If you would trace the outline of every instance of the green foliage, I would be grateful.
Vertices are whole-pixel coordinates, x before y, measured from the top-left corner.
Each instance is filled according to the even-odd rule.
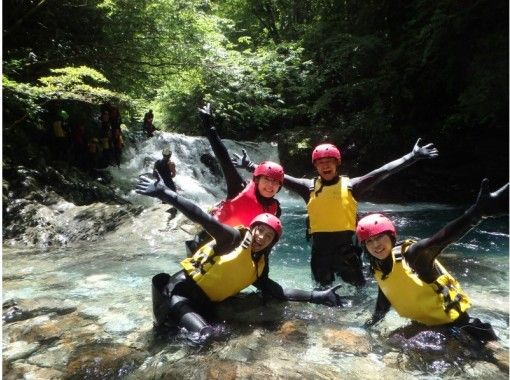
[[[40,85],[21,83],[11,80],[5,75],[3,76],[4,104],[4,121],[8,121],[8,125],[24,120],[30,121],[34,124],[41,124],[41,118],[47,103],[58,99],[62,101],[70,100],[99,105],[109,101],[129,109],[132,105],[131,99],[127,96],[100,86],[108,84],[108,80],[101,74],[95,70],[82,65],[81,67],[68,67],[50,70],[54,75],[39,78]]]
[[[372,151],[388,158],[394,150],[420,136],[448,146],[458,144],[461,151],[459,136],[476,151],[476,141],[485,140],[485,145],[508,151],[508,1],[482,0],[470,3],[430,2],[426,0],[362,2],[319,0],[226,0],[215,2],[203,0],[90,0],[78,3],[68,0],[57,2],[24,2],[8,0],[5,4],[3,57],[5,118],[27,108],[26,114],[36,115],[43,101],[58,96],[95,103],[111,98],[131,104],[141,116],[148,106],[158,110],[159,128],[187,133],[201,134],[196,110],[205,102],[212,102],[221,136],[240,139],[271,138],[285,139],[289,151],[301,157],[305,144],[313,145],[320,139],[329,139],[344,147],[356,143],[363,153]],[[358,157],[362,165],[370,163],[370,154]]]

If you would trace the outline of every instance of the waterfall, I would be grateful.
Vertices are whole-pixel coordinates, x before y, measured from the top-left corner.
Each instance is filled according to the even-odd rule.
[[[168,147],[172,152],[171,160],[176,164],[176,175],[174,179],[178,192],[184,196],[195,201],[202,207],[209,206],[226,197],[226,183],[218,163],[215,159],[208,166],[204,162],[204,158],[215,156],[206,137],[187,136],[182,134],[159,132],[154,137],[137,142],[124,150],[120,169],[115,167],[109,169],[118,190],[134,204],[143,204],[148,206],[157,202],[154,198],[136,196],[133,188],[137,177],[144,173],[151,175],[155,161],[162,158],[162,149]],[[242,149],[246,150],[251,160],[257,163],[266,160],[279,162],[278,151],[276,143],[267,143],[241,142],[225,139],[224,142],[229,152],[241,154]],[[239,173],[246,179],[250,178],[251,174],[240,168]]]

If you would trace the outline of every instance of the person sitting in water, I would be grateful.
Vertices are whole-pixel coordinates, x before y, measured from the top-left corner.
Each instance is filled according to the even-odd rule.
[[[252,180],[247,183],[237,171],[230,158],[227,150],[213,125],[210,103],[198,110],[210,144],[215,155],[219,162],[227,184],[227,199],[214,206],[211,212],[219,221],[231,226],[242,225],[248,225],[255,216],[267,212],[280,218],[281,212],[279,201],[274,197],[282,185],[284,174],[284,168],[276,162],[266,161],[260,163],[254,171]],[[202,230],[193,240],[187,241],[188,255],[202,244],[208,240],[208,236]]]
[[[431,237],[417,241],[407,240],[396,244],[396,230],[394,224],[386,217],[381,214],[372,214],[364,217],[357,223],[356,234],[363,247],[370,255],[370,266],[379,287],[375,311],[370,319],[366,322],[366,326],[372,326],[383,318],[392,306],[401,316],[428,326],[446,325],[459,328],[482,341],[488,341],[498,339],[489,323],[482,323],[479,319],[471,318],[467,312],[471,305],[470,298],[461,288],[458,282],[437,260],[438,255],[450,244],[458,240],[485,218],[508,214],[508,205],[509,185],[507,184],[493,193],[489,193],[488,180],[484,178],[476,202],[464,214],[449,223]]]
[[[138,194],[155,197],[174,206],[192,221],[200,224],[214,239],[196,251],[191,258],[184,259],[180,264],[183,269],[172,275],[161,273],[152,278],[152,296],[155,327],[163,327],[167,322],[185,328],[188,332],[199,334],[200,340],[206,340],[211,336],[213,329],[205,317],[212,311],[213,305],[237,294],[246,287],[253,285],[261,291],[263,295],[269,295],[282,300],[301,301],[340,307],[342,301],[333,288],[321,291],[308,291],[293,289],[285,289],[268,277],[269,270],[268,257],[272,249],[282,234],[282,227],[279,219],[272,214],[264,213],[258,215],[246,226],[232,227],[219,221],[199,208],[194,203],[172,191],[160,181],[141,176],[135,190]]]
[[[335,274],[341,277],[343,281],[360,288],[366,282],[362,271],[361,250],[354,240],[357,210],[357,199],[360,195],[391,175],[407,167],[421,159],[438,157],[438,152],[433,144],[419,145],[421,139],[418,139],[411,152],[398,159],[391,162],[360,177],[352,178],[340,176],[338,170],[341,163],[341,155],[339,149],[333,144],[320,144],[312,152],[312,162],[316,169],[319,176],[311,180],[284,175],[283,187],[299,194],[307,204],[308,218],[307,222],[308,226],[307,237],[311,237],[312,241],[311,256],[311,270],[315,281],[322,287],[329,287],[335,279]],[[252,163],[243,149],[243,156],[234,153],[233,161],[234,165],[249,170],[256,170],[256,166]]]

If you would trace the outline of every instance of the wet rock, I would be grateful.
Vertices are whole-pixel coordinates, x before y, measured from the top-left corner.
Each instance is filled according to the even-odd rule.
[[[304,322],[297,320],[291,321],[285,321],[280,327],[277,333],[277,335],[286,340],[301,341],[305,339],[307,335],[306,330],[306,326]]]
[[[207,364],[207,379],[216,380],[234,380],[238,378],[238,373],[237,367],[239,366],[235,363],[227,361],[221,361],[212,361]]]
[[[55,299],[51,298],[38,298],[36,299],[26,300],[22,300],[18,301],[18,305],[27,315],[35,316],[47,314],[54,313],[58,315],[63,315],[71,313],[75,311],[78,303],[76,301]]]
[[[493,380],[502,379],[508,379],[508,373],[506,372],[504,373],[494,364],[487,362],[479,361],[481,362],[475,362],[468,365],[464,366],[464,372],[467,377],[472,378],[484,378]]]
[[[65,345],[60,345],[58,346],[49,347],[49,348],[43,352],[30,356],[27,360],[29,364],[35,365],[40,367],[51,368],[61,371],[65,371],[66,365],[67,365],[70,354],[69,346]]]
[[[20,341],[15,341],[11,343],[5,344],[4,342],[2,353],[3,360],[7,362],[14,361],[20,359],[25,358],[29,356],[39,348],[39,342],[29,342],[22,340],[18,340]]]
[[[16,244],[45,247],[66,245],[79,240],[95,240],[112,231],[142,211],[142,207],[130,205],[128,201],[118,196],[113,188],[104,185],[76,169],[65,165],[57,168],[43,167],[36,169],[29,169],[22,166],[14,166],[4,165],[4,182],[3,187],[7,192],[3,194],[4,208],[5,212],[3,234],[4,241],[8,240],[11,245]]]
[[[368,354],[371,350],[371,345],[368,340],[368,336],[364,330],[358,329],[335,330],[331,329],[325,329],[323,337],[323,341],[324,345],[334,351],[346,352],[356,354]]]
[[[509,369],[509,352],[508,348],[503,347],[500,343],[496,342],[488,342],[486,345],[486,349],[491,353],[494,363],[504,372],[508,373]]]
[[[237,362],[247,362],[253,359],[255,354],[260,351],[261,342],[263,335],[260,330],[254,330],[250,335],[246,336],[242,336],[235,339],[230,340],[229,345],[225,346],[219,353],[219,358],[225,360]]]
[[[12,364],[11,368],[3,372],[3,378],[6,380],[31,379],[51,380],[55,380],[64,378],[64,374],[60,371],[50,368],[45,368],[30,364],[21,362],[17,362]]]
[[[76,352],[72,353],[66,368],[66,372],[70,378],[76,379],[91,378],[122,378],[131,372],[142,363],[147,353],[141,352],[122,345],[109,344],[111,345],[91,345],[83,347],[79,347]]]

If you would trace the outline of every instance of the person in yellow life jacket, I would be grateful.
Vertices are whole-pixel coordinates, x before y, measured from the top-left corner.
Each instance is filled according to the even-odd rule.
[[[392,222],[382,214],[371,214],[364,217],[357,224],[356,235],[365,249],[370,255],[371,268],[379,288],[375,311],[370,319],[366,322],[366,326],[372,326],[383,318],[392,306],[401,316],[428,326],[450,326],[459,328],[482,341],[497,340],[495,333],[490,325],[474,318],[470,318],[467,311],[471,306],[471,301],[467,294],[463,291],[458,282],[437,260],[438,255],[450,244],[458,240],[485,218],[508,214],[508,205],[509,187],[508,183],[493,193],[489,191],[488,180],[484,178],[476,202],[459,217],[428,238],[416,241],[408,240],[396,245],[396,230]]]
[[[312,152],[312,162],[319,176],[311,180],[293,177],[286,174],[284,177],[283,186],[301,196],[307,205],[308,219],[307,237],[311,237],[312,242],[311,255],[311,269],[315,282],[322,288],[331,286],[336,275],[349,284],[359,287],[364,286],[366,282],[362,271],[361,250],[355,241],[355,235],[357,208],[357,198],[381,181],[407,167],[421,159],[435,158],[439,153],[432,143],[421,147],[419,138],[411,152],[372,171],[360,177],[351,178],[340,176],[338,170],[341,163],[341,152],[335,145],[327,143],[318,145]],[[243,149],[243,156],[236,154],[233,161],[236,166],[252,171],[255,167]]]
[[[213,118],[210,103],[199,109],[199,115],[202,120],[204,128],[212,149],[219,162],[227,184],[227,192],[226,199],[214,206],[211,212],[219,221],[231,226],[246,225],[256,216],[262,213],[270,213],[280,218],[281,212],[280,203],[275,197],[281,188],[284,176],[284,170],[282,166],[272,161],[262,161],[254,171],[252,181],[245,181],[235,168],[227,149],[221,140],[213,124]],[[188,255],[211,238],[202,230],[194,239],[186,242]]]
[[[135,189],[138,194],[155,197],[174,206],[192,221],[199,224],[212,236],[213,240],[200,248],[189,258],[184,259],[181,263],[182,270],[172,275],[161,273],[152,278],[152,296],[155,327],[162,327],[173,324],[184,328],[190,333],[199,335],[201,342],[213,337],[214,329],[205,317],[212,312],[213,305],[237,294],[246,287],[253,285],[261,291],[264,296],[268,295],[283,300],[301,301],[334,306],[342,306],[342,300],[335,292],[336,288],[319,291],[309,291],[294,289],[285,289],[269,278],[268,256],[283,232],[279,218],[268,213],[259,214],[246,226],[233,227],[222,223],[198,207],[191,201],[181,196],[164,185],[163,181],[151,179],[141,175]]]

